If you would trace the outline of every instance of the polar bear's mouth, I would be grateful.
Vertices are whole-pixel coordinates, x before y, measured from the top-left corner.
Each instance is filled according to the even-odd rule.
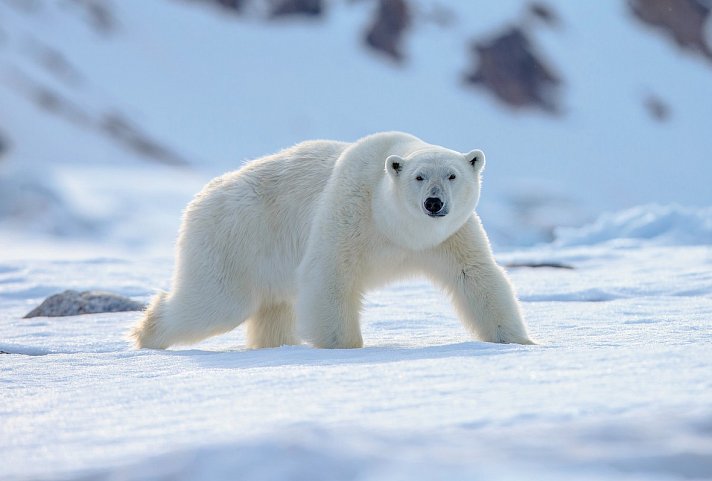
[[[446,216],[448,212],[447,211],[443,209],[444,210],[435,213],[427,212],[426,212],[428,216],[433,217],[442,217]]]

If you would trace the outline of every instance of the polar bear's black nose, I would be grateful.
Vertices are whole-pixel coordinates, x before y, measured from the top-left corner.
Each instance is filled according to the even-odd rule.
[[[431,214],[435,214],[439,212],[443,207],[443,203],[440,198],[434,197],[430,197],[425,200],[424,205],[425,209]]]

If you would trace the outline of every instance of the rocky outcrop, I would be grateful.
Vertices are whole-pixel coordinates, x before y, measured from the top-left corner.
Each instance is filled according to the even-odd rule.
[[[227,9],[236,11],[240,11],[244,5],[245,0],[215,0],[219,5]]]
[[[90,129],[97,129],[122,146],[136,152],[148,160],[167,165],[178,166],[188,165],[188,160],[164,143],[154,138],[122,114],[118,112],[108,112],[97,118],[90,112],[71,100],[57,89],[35,81],[20,72],[14,72],[14,76],[9,76],[10,84],[16,88],[17,92],[25,96],[39,107],[78,126]]]
[[[70,87],[75,87],[79,86],[82,80],[82,76],[78,68],[69,61],[64,54],[52,47],[37,41],[28,44],[28,50],[37,64],[50,75],[64,84]]]
[[[0,159],[1,159],[3,155],[8,149],[9,144],[8,142],[2,134],[0,131]]]
[[[89,24],[97,33],[104,34],[112,33],[117,28],[118,22],[113,13],[111,3],[104,0],[71,0],[70,4],[82,9],[86,20]]]
[[[561,20],[557,13],[549,6],[544,3],[535,2],[528,5],[528,14],[532,17],[550,27],[559,27],[561,24]]]
[[[572,270],[575,268],[572,266],[567,264],[556,262],[518,262],[514,263],[505,264],[507,268],[546,268],[559,269]]]
[[[467,83],[485,88],[491,92],[501,101],[513,107],[535,107],[554,113],[559,111],[557,91],[562,82],[535,50],[527,32],[519,27],[511,27],[495,37],[475,42],[471,48],[474,58],[474,67],[466,77]]]
[[[700,0],[628,0],[628,5],[636,18],[647,24],[660,29],[676,42],[678,46],[700,53],[712,62],[712,48],[705,29],[710,17],[712,8],[709,2],[704,2]]]
[[[162,164],[176,166],[181,166],[188,165],[188,161],[175,151],[151,137],[130,121],[119,113],[110,113],[103,116],[99,123],[99,128],[117,142],[149,159]]]
[[[323,5],[322,0],[278,0],[273,2],[272,8],[270,13],[271,17],[298,16],[320,16],[323,12]]]
[[[80,292],[73,290],[67,290],[61,293],[51,296],[44,300],[39,306],[28,313],[24,318],[41,317],[55,317],[108,312],[138,311],[144,309],[145,305],[122,296],[108,292],[98,291],[86,291]]]
[[[200,3],[206,3],[217,6],[222,9],[227,13],[236,14],[242,13],[244,7],[248,0],[182,0],[184,1]]]
[[[649,94],[643,99],[643,104],[650,117],[655,120],[661,122],[667,121],[670,118],[671,110],[669,106],[663,99],[658,96],[653,94]]]
[[[399,61],[403,59],[402,43],[403,35],[410,25],[411,15],[408,3],[404,0],[379,0],[378,7],[374,18],[366,33],[365,42],[368,47],[385,54],[394,60]]]

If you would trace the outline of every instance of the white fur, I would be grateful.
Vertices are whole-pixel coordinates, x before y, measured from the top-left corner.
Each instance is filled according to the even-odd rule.
[[[255,348],[298,343],[300,337],[320,348],[350,348],[363,346],[359,322],[363,293],[401,277],[425,274],[449,293],[464,325],[480,340],[531,344],[511,285],[501,268],[496,265],[485,233],[474,210],[480,196],[480,174],[486,159],[479,149],[463,154],[424,142],[407,134],[391,132],[375,134],[351,144],[329,141],[310,141],[256,161],[211,181],[186,208],[179,236],[172,292],[158,294],[131,333],[137,347],[159,348],[194,342],[230,330],[247,320],[248,346]],[[444,217],[431,217],[423,205],[428,196],[442,199]]]

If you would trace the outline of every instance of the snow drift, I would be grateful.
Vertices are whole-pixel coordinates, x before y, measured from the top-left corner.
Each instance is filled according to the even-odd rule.
[[[633,240],[643,240],[655,245],[712,245],[712,207],[702,208],[683,207],[678,205],[658,205],[653,204],[637,207],[614,213],[603,214],[596,222],[580,228],[561,228],[556,231],[556,246],[576,246],[597,244],[610,241]]]

